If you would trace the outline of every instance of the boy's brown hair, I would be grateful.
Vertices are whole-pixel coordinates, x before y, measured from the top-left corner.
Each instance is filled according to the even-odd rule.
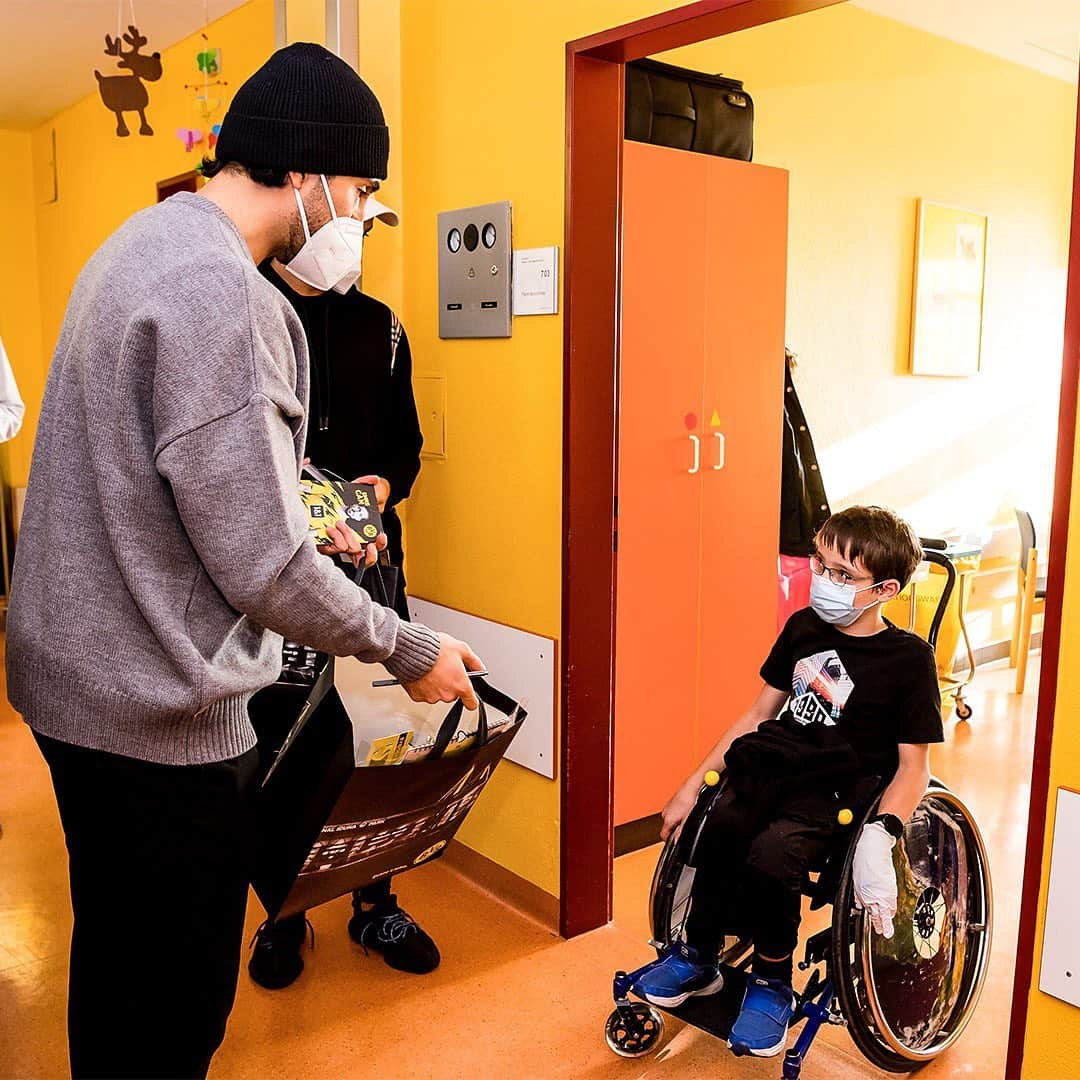
[[[815,538],[816,542],[830,546],[839,552],[852,564],[858,559],[873,576],[875,583],[896,579],[902,589],[907,585],[923,557],[921,545],[912,527],[892,511],[879,506],[854,506],[834,514],[822,525]]]

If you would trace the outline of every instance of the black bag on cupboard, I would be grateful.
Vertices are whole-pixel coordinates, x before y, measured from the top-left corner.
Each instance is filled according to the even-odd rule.
[[[631,140],[746,161],[752,160],[754,108],[752,99],[740,80],[703,73],[651,60],[641,60],[626,64],[625,105],[625,137]]]

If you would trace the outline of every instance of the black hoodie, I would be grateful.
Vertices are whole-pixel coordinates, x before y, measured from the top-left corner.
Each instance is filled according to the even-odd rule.
[[[307,337],[310,356],[310,398],[306,453],[314,465],[334,471],[347,480],[370,474],[382,476],[391,484],[388,512],[383,515],[391,561],[400,566],[403,559],[400,522],[392,508],[408,497],[419,473],[422,439],[411,382],[412,363],[409,343],[399,320],[388,306],[352,288],[346,295],[330,292],[311,298],[296,293],[267,262],[260,268],[265,278],[281,291],[299,315]]]

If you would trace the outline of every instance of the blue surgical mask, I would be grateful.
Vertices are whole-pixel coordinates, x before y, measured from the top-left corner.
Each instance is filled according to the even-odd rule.
[[[827,574],[815,575],[811,576],[810,593],[810,606],[821,619],[830,624],[842,627],[849,627],[865,612],[880,604],[881,599],[861,609],[854,606],[855,597],[861,592],[878,586],[873,584],[860,589],[851,584],[837,584],[831,581]]]

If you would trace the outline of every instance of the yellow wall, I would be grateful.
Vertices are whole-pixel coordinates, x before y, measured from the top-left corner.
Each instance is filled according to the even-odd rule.
[[[1080,1010],[1038,990],[1047,889],[1058,787],[1080,790],[1080,729],[1074,720],[1080,711],[1080,581],[1080,435],[1078,431],[1074,464],[1061,637],[1043,864],[1040,891],[1034,962],[1023,1062],[1023,1080],[1043,1080],[1048,1077],[1069,1076],[1076,1074],[1075,1049],[1080,1043]]]
[[[758,103],[757,160],[792,169],[789,341],[804,360],[798,376],[835,504],[872,498],[894,504],[927,531],[1003,522],[1015,500],[1045,501],[1060,358],[1068,192],[1075,90],[1058,81],[846,6],[682,51],[689,65],[743,76]],[[668,7],[611,0],[560,0],[542,5],[426,1],[402,5],[402,68],[405,155],[405,314],[419,371],[447,378],[447,461],[427,463],[410,512],[410,580],[420,595],[546,634],[558,635],[560,606],[561,318],[517,319],[510,341],[439,341],[437,332],[436,215],[439,210],[509,197],[513,201],[515,247],[561,243],[563,227],[564,41]],[[916,196],[980,207],[992,216],[984,373],[977,379],[942,381],[901,375],[906,362]],[[557,892],[558,786],[507,765],[461,834],[465,841],[552,892]],[[984,640],[1007,636],[1001,603],[976,596],[976,604],[999,610],[972,618]],[[1019,157],[1000,136],[1003,127],[1032,133]],[[1008,575],[980,583],[983,595],[1011,588]],[[1007,531],[998,549],[1011,554]]]
[[[174,132],[180,127],[209,128],[194,109],[194,92],[183,87],[199,79],[195,58],[203,39],[195,35],[163,51],[163,78],[149,85],[150,103],[146,114],[156,134],[152,137],[138,136],[136,125],[128,138],[117,138],[112,114],[105,109],[96,92],[59,113],[32,133],[41,314],[41,365],[47,370],[73,282],[86,261],[107,237],[134,212],[156,201],[156,182],[193,170],[205,149],[205,142],[188,154]],[[234,90],[273,50],[273,0],[253,0],[210,25],[210,42],[223,51],[223,76]],[[59,201],[49,205],[44,201],[51,197],[51,132],[56,131]],[[13,484],[26,483],[28,455],[13,461]]]
[[[403,199],[403,178],[405,171],[402,111],[401,58],[401,0],[358,0],[358,66],[360,73],[379,98],[391,134],[389,174],[378,196],[381,201],[399,212],[403,224],[395,229],[378,222],[364,245],[362,285],[364,292],[381,300],[400,314],[403,304],[404,234],[408,221]]]
[[[432,1],[403,4],[401,28],[403,101],[405,241],[404,317],[418,373],[443,373],[447,382],[447,459],[425,463],[409,513],[409,580],[417,595],[556,638],[561,625],[561,397],[562,329],[560,316],[516,319],[510,340],[440,342],[437,323],[436,216],[440,210],[507,199],[514,203],[514,247],[563,244],[564,49],[566,40],[663,7],[615,0],[521,4],[489,0],[466,3]],[[467,844],[554,895],[559,891],[559,785],[508,762],[502,765],[459,836]]]
[[[286,0],[285,17],[285,34],[287,43],[300,42],[324,42],[326,29],[326,10],[324,0]]]
[[[1018,543],[1013,506],[1028,506],[1041,526],[1050,504],[1061,353],[1076,87],[846,5],[685,49],[663,58],[705,71],[721,71],[743,78],[757,106],[755,160],[791,169],[788,343],[801,357],[795,378],[812,427],[832,504],[882,501],[908,516],[924,536],[952,530],[982,530],[992,539],[986,554],[1016,558]],[[988,213],[989,235],[982,371],[977,378],[945,379],[907,375],[916,200],[919,196]],[[1015,578],[1007,567],[1004,573],[976,581],[968,622],[976,647],[1010,637]],[[1016,155],[1001,136],[1008,129],[1030,133],[1029,153]]]
[[[22,432],[0,449],[4,477],[8,484],[20,483],[27,473],[33,444],[33,434],[44,384],[45,367],[42,360],[37,246],[35,232],[31,139],[29,133],[0,130],[0,160],[5,164],[0,173],[0,268],[0,335],[11,362],[27,411]]]

